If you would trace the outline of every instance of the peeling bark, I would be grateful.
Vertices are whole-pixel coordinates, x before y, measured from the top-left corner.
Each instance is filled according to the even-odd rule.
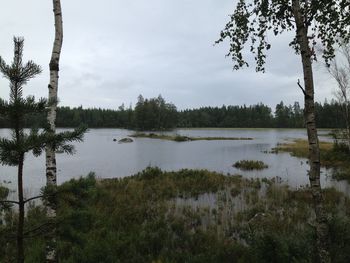
[[[314,92],[314,86],[312,66],[312,52],[309,45],[308,34],[308,25],[304,22],[304,18],[300,6],[300,0],[293,0],[292,3],[293,13],[296,24],[296,33],[297,41],[300,46],[300,53],[302,61],[304,78],[305,92],[304,100],[305,104],[304,114],[306,125],[308,138],[310,167],[309,176],[310,185],[313,198],[316,219],[317,250],[318,252],[319,262],[330,262],[330,258],[328,250],[328,238],[329,230],[327,217],[323,205],[324,201],[320,181],[320,155],[319,144],[316,126],[315,115]]]
[[[56,123],[57,101],[58,97],[57,95],[58,89],[59,67],[59,63],[63,39],[63,29],[62,16],[61,5],[60,0],[53,0],[53,7],[55,26],[55,38],[52,51],[51,59],[49,64],[50,72],[50,82],[48,86],[49,94],[49,100],[50,104],[47,118],[51,132],[55,134],[56,128],[55,121]],[[57,187],[57,173],[56,162],[55,149],[54,145],[49,145],[46,149],[46,170],[47,186],[53,187]],[[46,262],[57,262],[56,247],[56,240],[57,239],[53,238],[47,241]],[[56,204],[50,204],[47,208],[47,214],[49,218],[54,220],[56,217]]]

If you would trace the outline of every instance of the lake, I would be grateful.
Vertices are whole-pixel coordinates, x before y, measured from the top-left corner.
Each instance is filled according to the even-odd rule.
[[[246,177],[272,178],[276,177],[294,188],[304,187],[308,183],[307,171],[309,167],[305,159],[296,158],[287,153],[272,154],[267,152],[279,143],[301,138],[306,139],[306,129],[180,129],[167,133],[195,137],[250,137],[254,140],[216,141],[200,141],[178,142],[146,138],[135,138],[134,142],[120,144],[112,139],[118,140],[133,133],[133,131],[121,129],[90,129],[86,135],[83,143],[76,144],[76,155],[57,154],[58,176],[58,184],[70,179],[86,175],[93,170],[98,178],[110,178],[130,176],[144,169],[148,166],[157,166],[165,170],[177,170],[185,168],[194,169],[206,169],[227,174],[240,174]],[[36,158],[28,154],[25,161],[24,174],[24,182],[27,196],[38,193],[40,188],[45,184],[45,160],[44,156]],[[241,171],[232,166],[235,162],[243,159],[260,160],[268,164],[269,168],[261,171]],[[332,180],[330,175],[331,171],[322,168],[321,179],[322,186],[333,187],[343,192],[350,193],[350,188],[348,182]],[[0,166],[0,182],[11,181],[7,186],[16,189],[16,167]],[[331,140],[326,135],[328,130],[320,130],[320,140]],[[0,137],[8,136],[10,131],[6,129],[0,129]]]

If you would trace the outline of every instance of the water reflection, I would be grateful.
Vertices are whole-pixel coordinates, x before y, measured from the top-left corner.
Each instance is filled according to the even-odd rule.
[[[292,187],[298,188],[308,184],[307,171],[309,167],[305,159],[292,157],[287,153],[271,154],[263,153],[268,151],[278,143],[299,138],[306,138],[306,131],[299,129],[182,129],[167,133],[196,137],[253,137],[253,141],[202,141],[176,142],[145,138],[136,138],[133,143],[119,144],[112,139],[121,139],[133,133],[133,131],[117,129],[92,129],[86,134],[84,143],[76,144],[77,153],[72,156],[57,154],[57,160],[59,172],[58,182],[61,183],[75,177],[88,174],[90,171],[94,171],[98,177],[103,178],[122,177],[134,174],[149,166],[157,166],[165,170],[177,170],[185,168],[196,169],[206,169],[221,172],[227,174],[241,174],[246,177],[265,177],[269,178],[278,177]],[[44,155],[36,159],[30,153],[26,157],[24,169],[26,191],[28,196],[39,191],[45,183]],[[260,171],[239,171],[231,165],[242,159],[262,160],[269,165],[268,169]],[[332,186],[339,190],[350,193],[349,184],[332,180],[329,171],[322,169],[321,186]],[[0,166],[0,179],[12,182],[11,187],[15,189],[15,181],[16,169],[12,167]],[[0,137],[8,136],[10,130],[0,129]],[[321,140],[329,140],[329,137],[321,137]],[[328,131],[322,131],[325,135]]]

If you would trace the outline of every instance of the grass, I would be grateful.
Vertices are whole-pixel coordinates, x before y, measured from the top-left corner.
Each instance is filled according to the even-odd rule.
[[[295,140],[290,143],[286,143],[278,144],[277,147],[273,148],[272,151],[276,153],[280,152],[279,151],[283,152],[287,152],[291,153],[292,156],[303,158],[308,158],[309,154],[308,140],[298,139],[296,140]],[[327,152],[333,149],[333,143],[320,141],[319,144],[320,148],[320,152],[321,151]]]
[[[208,140],[253,140],[253,138],[245,137],[191,137],[179,135],[167,135],[151,133],[136,133],[131,135],[130,136],[130,137],[139,138],[145,138],[158,139],[174,141],[179,142],[191,141]]]
[[[251,160],[240,160],[242,161],[237,161],[233,166],[236,168],[243,170],[262,170],[268,168],[268,165],[261,161]]]
[[[149,168],[131,177],[97,180],[92,173],[86,178],[74,179],[59,186],[57,238],[59,260],[64,263],[73,262],[89,263],[96,262],[203,262],[207,263],[214,262],[314,262],[315,231],[312,226],[315,220],[313,210],[311,192],[307,189],[293,191],[284,186],[275,185],[271,180],[247,179],[237,176],[230,176],[204,170],[184,170],[173,172],[166,172],[156,168]],[[350,262],[350,200],[332,188],[324,190],[326,215],[330,215],[330,247],[332,262]],[[34,234],[26,244],[26,263],[45,263],[45,237]],[[14,253],[15,239],[5,240],[4,235],[0,235],[0,262],[15,262]],[[45,217],[45,210],[41,207],[31,206],[27,214],[26,221],[26,229],[30,229],[42,224]],[[0,233],[7,233],[15,223],[16,218],[14,213],[6,215],[6,223],[0,226]],[[213,204],[201,202],[200,196],[210,194],[214,200]],[[47,235],[49,229],[44,229]]]
[[[320,156],[321,166],[334,169],[333,178],[340,180],[348,180],[350,183],[350,154],[349,150],[346,145],[339,143],[323,142],[319,142],[320,148]],[[290,143],[285,143],[277,145],[277,147],[271,150],[273,153],[284,152],[289,152],[293,156],[301,158],[309,158],[308,140],[297,139]]]

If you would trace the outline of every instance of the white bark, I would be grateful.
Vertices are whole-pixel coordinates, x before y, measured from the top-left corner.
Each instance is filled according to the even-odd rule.
[[[296,25],[296,36],[298,43],[300,46],[300,53],[302,61],[305,89],[303,90],[305,106],[304,113],[307,131],[309,148],[309,156],[310,164],[309,179],[316,217],[316,229],[317,243],[318,261],[322,263],[329,263],[330,259],[328,249],[328,235],[329,231],[327,217],[323,205],[324,201],[320,181],[320,153],[318,137],[315,118],[314,87],[312,64],[312,52],[309,45],[308,32],[308,26],[305,22],[305,18],[300,7],[300,0],[292,0],[292,7]]]
[[[63,39],[63,29],[62,16],[61,5],[60,0],[53,0],[53,6],[55,29],[55,38],[53,46],[51,58],[49,66],[50,68],[50,82],[48,86],[49,94],[48,96],[50,104],[47,119],[52,133],[55,133],[56,129],[56,125],[55,124],[56,120],[57,102],[58,98],[57,94],[58,90],[59,64],[60,57]],[[56,159],[54,147],[46,147],[46,170],[47,186],[57,186],[57,176]],[[56,256],[56,239],[54,238],[49,241],[47,245],[46,258],[46,262],[57,262]],[[47,214],[50,219],[55,219],[56,215],[56,204],[51,204],[47,209]]]

